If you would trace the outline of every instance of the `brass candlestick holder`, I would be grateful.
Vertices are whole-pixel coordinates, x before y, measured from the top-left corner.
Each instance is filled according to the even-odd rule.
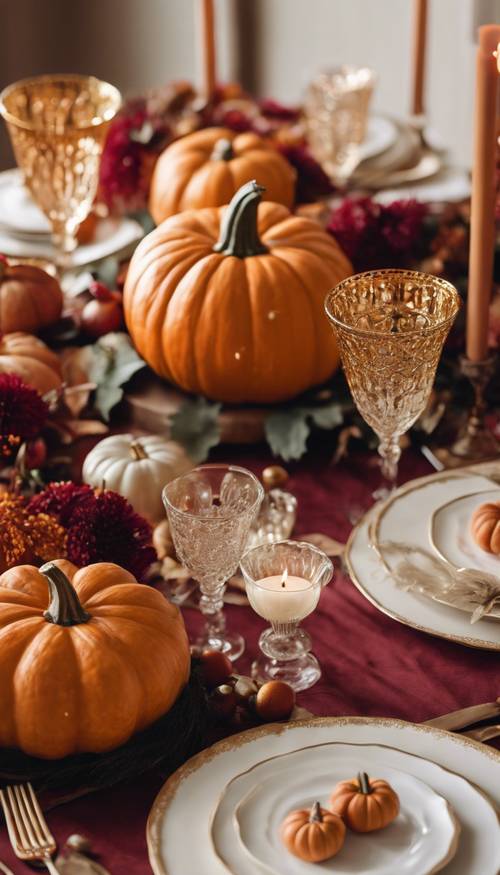
[[[500,453],[500,445],[485,423],[486,404],[485,399],[485,390],[495,370],[497,356],[493,355],[482,361],[474,362],[465,357],[461,358],[461,373],[470,380],[474,391],[474,402],[466,422],[451,449],[452,455],[464,460],[477,461],[494,457]]]

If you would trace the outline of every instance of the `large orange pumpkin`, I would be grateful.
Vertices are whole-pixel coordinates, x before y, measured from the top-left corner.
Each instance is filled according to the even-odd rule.
[[[325,381],[337,367],[339,359],[336,343],[324,314],[324,299],[328,290],[352,272],[352,266],[331,236],[312,220],[293,216],[282,204],[259,203],[263,188],[252,181],[241,188],[228,207],[186,211],[165,221],[139,244],[131,260],[124,291],[124,310],[128,328],[138,352],[158,374],[188,391],[226,402],[279,402]]]
[[[17,747],[29,755],[51,759],[81,752],[103,752],[123,744],[135,733],[147,727],[168,711],[185,685],[189,675],[190,655],[187,636],[179,610],[154,589],[138,583],[130,573],[111,563],[98,563],[79,570],[66,560],[58,560],[39,569],[29,565],[14,567],[0,576],[0,747]]]
[[[228,203],[239,188],[250,179],[256,177],[266,189],[265,199],[291,207],[294,199],[296,173],[290,164],[270,143],[253,133],[237,133],[225,128],[210,128],[187,135],[169,145],[157,160],[151,183],[149,205],[150,212],[157,225],[168,217],[187,209],[220,206]]]
[[[34,333],[56,321],[61,315],[63,300],[62,292],[58,281],[39,267],[27,264],[10,265],[3,257],[0,261],[0,334],[22,331]]]
[[[62,384],[61,367],[58,356],[53,352],[40,340],[32,335],[20,332],[14,332],[3,336],[0,340],[0,373],[15,373],[26,383],[34,387],[42,395],[52,390],[59,390]]]

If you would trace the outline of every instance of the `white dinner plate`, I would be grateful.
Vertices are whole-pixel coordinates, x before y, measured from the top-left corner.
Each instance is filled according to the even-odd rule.
[[[359,162],[372,158],[386,151],[394,142],[397,136],[397,129],[395,124],[390,118],[380,115],[370,115],[368,120],[365,138],[359,149]]]
[[[474,784],[490,798],[496,808],[500,807],[500,755],[495,751],[466,738],[425,726],[390,719],[345,717],[341,718],[319,718],[259,727],[224,740],[192,758],[167,781],[154,803],[148,822],[147,835],[150,862],[155,875],[227,875],[227,869],[213,851],[209,827],[210,816],[229,782],[236,776],[263,761],[303,748],[322,744],[343,743],[351,745],[383,745],[421,758],[419,777],[451,803],[465,831],[471,827],[474,832],[474,850],[481,854],[480,868],[468,857],[459,869],[454,861],[443,871],[450,875],[489,875],[494,872],[493,865],[500,866],[499,822],[490,820],[487,829],[476,832],[480,825],[476,819],[476,804],[469,805],[465,797],[467,784],[448,779],[444,793],[440,785],[427,779],[428,763],[434,763],[451,772]],[[462,786],[456,797],[451,787]]]
[[[332,790],[338,782],[353,777],[362,769],[372,778],[382,778],[388,781],[399,795],[401,808],[398,818],[386,828],[375,833],[362,835],[347,831],[344,846],[334,858],[322,864],[322,870],[343,875],[359,872],[369,875],[384,875],[388,872],[397,872],[401,875],[426,875],[440,871],[455,855],[460,833],[460,825],[446,800],[413,774],[420,771],[421,760],[401,752],[375,746],[331,744],[303,749],[261,763],[229,783],[217,808],[212,825],[214,847],[232,875],[253,875],[258,864],[266,875],[315,875],[318,866],[297,859],[285,849],[280,837],[280,825],[292,809],[310,808],[316,800],[327,809]],[[433,763],[429,773],[443,773],[435,778],[448,788],[453,781],[467,785],[459,788],[486,818],[485,827],[497,829],[495,813],[486,799],[460,778],[452,777]],[[461,856],[464,860],[474,846],[474,830],[468,827],[461,843]],[[475,827],[483,829],[479,815]]]
[[[440,557],[456,568],[465,568],[478,569],[500,577],[500,556],[489,553],[481,549],[474,540],[471,533],[471,519],[474,512],[481,504],[489,502],[500,502],[500,489],[491,489],[485,491],[474,493],[450,500],[435,510],[431,518],[430,527],[430,540]]]
[[[399,488],[384,505],[374,507],[354,529],[346,547],[345,560],[352,580],[361,592],[380,610],[395,619],[418,630],[473,647],[500,651],[500,624],[497,619],[485,617],[471,626],[469,614],[421,595],[396,587],[391,578],[391,562],[397,561],[384,553],[384,542],[403,544],[429,551],[433,550],[429,536],[430,520],[435,510],[455,497],[495,488],[488,475],[498,476],[498,465],[490,464],[463,469],[451,473],[447,471],[416,480]]]
[[[28,190],[23,183],[22,172],[17,168],[0,172],[0,217],[1,225],[23,235],[39,236],[49,238],[51,229],[47,218],[33,200]]]

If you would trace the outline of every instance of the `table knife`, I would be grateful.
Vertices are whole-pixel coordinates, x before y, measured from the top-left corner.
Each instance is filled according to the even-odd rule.
[[[500,716],[500,697],[495,702],[485,703],[460,709],[424,722],[423,724],[450,731],[457,731],[485,720]]]

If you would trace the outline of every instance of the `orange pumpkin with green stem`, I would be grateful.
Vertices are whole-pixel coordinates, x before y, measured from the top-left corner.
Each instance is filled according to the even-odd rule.
[[[324,315],[324,298],[329,289],[352,272],[352,266],[331,236],[314,221],[294,216],[281,204],[261,203],[262,187],[251,181],[239,190],[228,207],[186,211],[167,220],[140,242],[132,258],[124,289],[124,309],[127,326],[139,354],[162,377],[190,392],[225,402],[273,403],[285,400],[327,380],[339,364],[337,344]]]
[[[111,563],[98,563],[79,570],[66,560],[56,560],[39,569],[28,565],[12,568],[0,577],[0,747],[17,747],[35,757],[52,759],[82,752],[102,752],[118,747],[135,733],[149,726],[169,710],[186,684],[190,669],[190,654],[187,636],[179,610],[157,591],[138,583],[130,573]]]
[[[226,128],[212,127],[184,136],[168,146],[160,156],[156,164],[151,182],[149,208],[154,221],[158,224],[170,216],[188,209],[221,206],[228,203],[241,186],[249,179],[257,177],[266,190],[265,199],[291,207],[294,199],[296,173],[290,164],[273,145],[254,133],[238,133]]]

